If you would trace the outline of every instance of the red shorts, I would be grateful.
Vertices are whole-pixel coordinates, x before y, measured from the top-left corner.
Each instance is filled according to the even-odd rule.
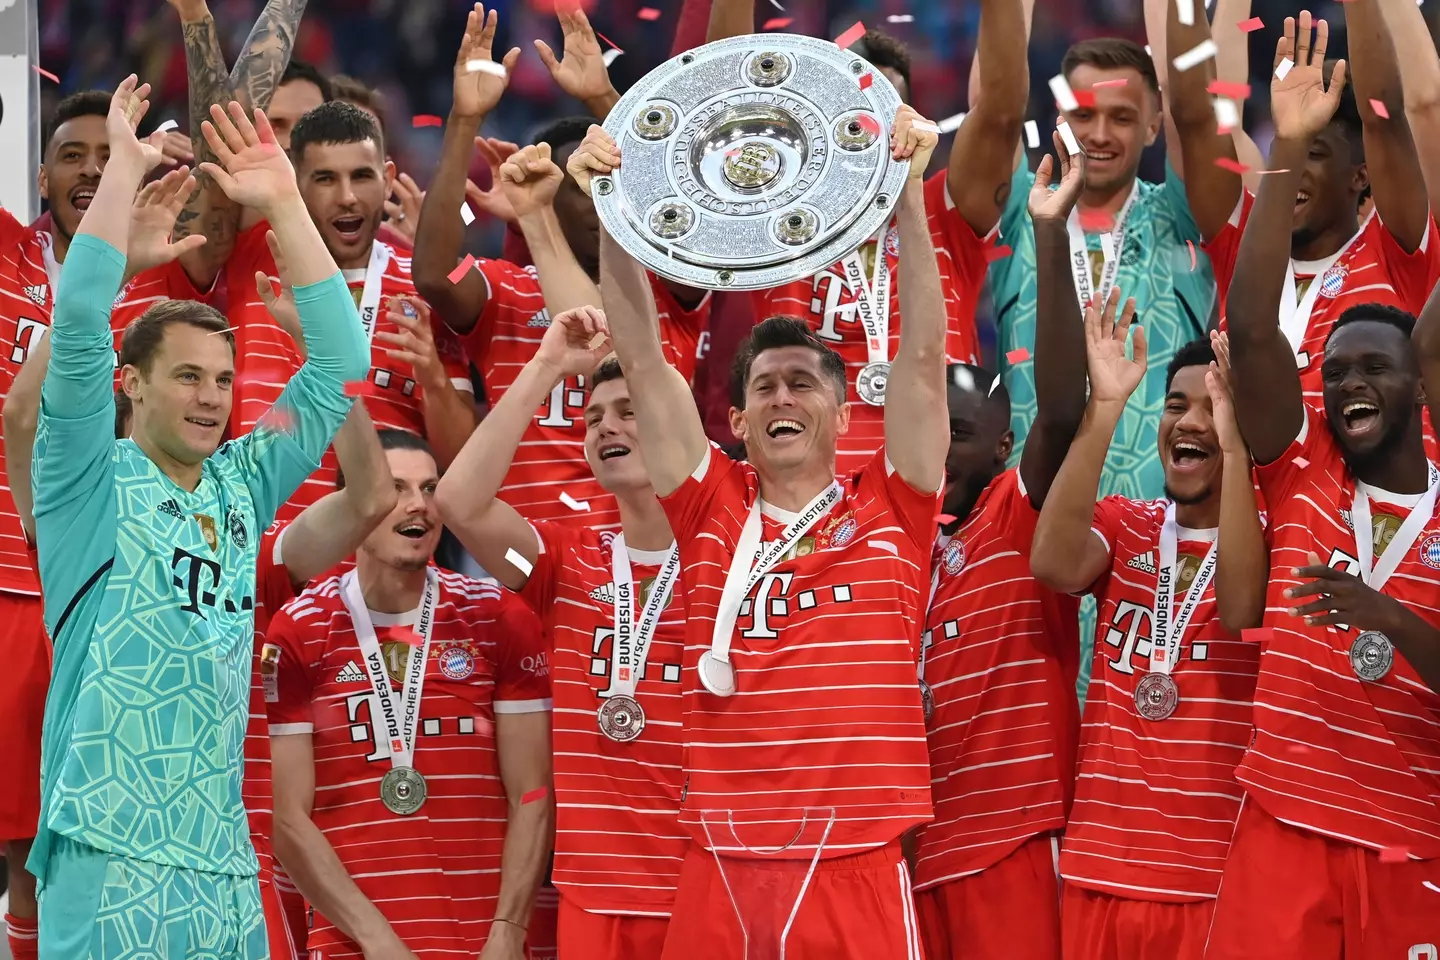
[[[1199,960],[1205,955],[1206,940],[1214,910],[1214,900],[1175,903],[1130,899],[1083,888],[1068,883],[1063,886],[1061,915],[1064,958],[1071,960]]]
[[[558,956],[558,926],[560,907],[560,896],[558,891],[546,881],[537,892],[527,929],[526,948],[528,960],[555,960]]]
[[[5,755],[5,788],[0,791],[0,841],[34,838],[36,832],[40,807],[40,751],[45,699],[51,676],[51,647],[43,624],[43,602],[40,597],[0,592],[0,682],[0,729],[5,730],[8,743]]]
[[[908,872],[898,839],[881,848],[851,856],[822,860],[806,880],[810,862],[725,858],[724,875],[714,855],[692,844],[683,864],[662,960],[734,960],[747,956],[746,932],[738,918],[744,915],[753,943],[747,954],[752,958],[782,957],[786,960],[923,960]],[[784,954],[776,948],[783,940]]]
[[[281,897],[267,871],[263,870],[259,879],[260,895],[266,926],[271,960],[297,960],[299,955],[286,919]]]
[[[1244,803],[1223,875],[1207,957],[1212,958],[1288,958],[1366,960],[1394,957],[1412,960],[1438,960],[1440,953],[1440,860],[1384,863],[1377,852],[1287,825],[1267,814],[1252,798]]]
[[[947,882],[914,894],[926,956],[933,958],[963,957],[967,960],[1060,960],[1061,951],[1059,883],[1057,879],[1055,839],[1048,834],[1034,836],[1001,861],[978,873]]]
[[[561,894],[559,908],[559,956],[564,957],[582,957],[586,960],[660,960],[669,924],[669,918],[589,913],[570,902]]]

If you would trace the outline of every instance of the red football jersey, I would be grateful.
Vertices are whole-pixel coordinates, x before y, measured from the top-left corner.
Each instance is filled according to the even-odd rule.
[[[1237,774],[1248,795],[1274,817],[1293,825],[1374,849],[1404,851],[1423,859],[1440,858],[1440,694],[1425,685],[1397,649],[1390,672],[1378,682],[1361,681],[1350,666],[1349,650],[1360,630],[1309,626],[1286,611],[1297,604],[1282,593],[1299,582],[1291,570],[1305,566],[1311,551],[1328,564],[1358,575],[1359,564],[1350,511],[1356,486],[1323,416],[1310,409],[1300,435],[1280,458],[1257,471],[1271,513],[1274,539],[1265,625],[1269,628],[1255,704],[1255,740]],[[1435,626],[1440,626],[1440,516],[1432,515],[1383,587],[1383,591]],[[1374,557],[1380,557],[1408,512],[1420,499],[1370,488]]]
[[[118,295],[111,313],[111,325],[115,336],[116,378],[115,386],[119,388],[119,355],[123,333],[128,325],[156,303],[178,299],[212,303],[214,291],[207,293],[197,290],[178,260],[138,274],[124,285]]]
[[[552,687],[554,694],[554,777],[557,813],[553,882],[573,904],[589,912],[669,916],[689,839],[678,823],[681,785],[682,658],[685,632],[685,611],[678,582],[660,619],[635,696],[646,716],[641,736],[628,743],[614,742],[600,733],[596,712],[609,685],[613,640],[614,589],[610,546],[614,535],[569,523],[534,521],[541,549],[521,596],[538,612],[553,642]],[[668,553],[629,549],[637,619]]]
[[[837,473],[844,477],[865,466],[884,440],[883,407],[866,404],[855,391],[855,377],[868,361],[865,331],[855,307],[860,293],[847,282],[841,262],[811,277],[756,293],[756,319],[782,314],[806,318],[818,335],[845,359],[850,385],[846,396],[851,405],[849,431],[838,439]],[[947,175],[943,170],[925,182],[926,208],[948,314],[947,356],[951,362],[979,363],[980,350],[974,321],[977,303],[987,270],[986,240],[978,237],[953,205],[946,184]],[[889,359],[893,359],[898,346],[901,319],[898,268],[900,263],[898,231],[892,222],[885,235],[885,252],[891,275],[889,302]],[[873,277],[874,242],[861,247],[867,282]]]
[[[600,487],[584,457],[584,413],[589,391],[583,376],[558,384],[532,421],[521,442],[499,496],[529,520],[579,520],[587,526],[601,528],[619,527],[619,514],[613,497]],[[488,300],[473,330],[464,339],[465,351],[482,376],[487,402],[496,404],[534,354],[550,321],[534,266],[522,268],[503,260],[480,260],[477,264],[489,287]],[[707,295],[693,312],[684,310],[662,282],[651,277],[666,358],[689,380],[694,374],[699,339],[708,321],[710,300]],[[578,513],[559,499],[561,492],[590,508]]]
[[[954,537],[943,537],[937,546],[925,638],[925,679],[936,701],[928,736],[935,818],[923,831],[915,864],[917,891],[972,874],[994,865],[1038,833],[1063,828],[1073,785],[1079,716],[1075,688],[1079,652],[1078,600],[1044,588],[1029,572],[1029,553],[1038,513],[1030,503],[1017,469],[1007,470],[990,483]]]
[[[917,493],[894,472],[882,448],[867,467],[842,482],[843,496],[759,581],[739,609],[730,657],[737,675],[737,694],[722,699],[697,686],[686,693],[686,786],[680,818],[696,841],[707,846],[705,825],[733,810],[737,834],[716,836],[714,845],[728,854],[744,855],[743,846],[787,849],[780,857],[811,858],[830,809],[836,814],[821,856],[843,856],[881,846],[931,817],[930,773],[916,669],[928,585],[938,495]],[[682,582],[687,608],[686,675],[692,678],[700,654],[709,649],[722,590],[745,520],[760,491],[754,467],[732,460],[713,444],[695,473],[662,502],[683,552]],[[776,540],[797,515],[765,504],[761,542]],[[801,809],[809,809],[805,838],[796,840]]]
[[[1172,674],[1179,692],[1178,707],[1169,718],[1155,722],[1139,717],[1134,697],[1138,681],[1149,671],[1161,531],[1168,501],[1137,501],[1111,495],[1096,504],[1093,528],[1108,548],[1112,566],[1090,589],[1098,603],[1092,676],[1084,708],[1075,801],[1062,845],[1061,874],[1068,883],[1132,899],[1171,902],[1192,901],[1216,897],[1242,794],[1232,774],[1250,740],[1252,703],[1258,668],[1258,649],[1220,626],[1212,579],[1186,628]],[[1218,530],[1177,530],[1177,576],[1172,617],[1178,612]]]
[[[371,724],[372,694],[351,619],[341,599],[341,578],[332,576],[307,589],[272,619],[266,640],[279,649],[276,700],[267,704],[271,736],[305,733],[313,736],[316,791],[312,819],[325,835],[359,888],[380,910],[410,949],[424,956],[430,951],[478,955],[488,934],[498,896],[507,802],[500,778],[494,726],[496,715],[550,710],[548,660],[536,618],[523,604],[494,585],[439,571],[440,592],[434,618],[415,746],[415,768],[427,778],[428,798],[417,814],[401,816],[390,813],[380,801],[380,779],[392,766],[383,741],[377,749]],[[386,628],[413,630],[419,608],[403,615],[371,613],[396,695],[400,694],[410,647]],[[307,947],[332,956],[359,949],[317,911]]]
[[[301,363],[292,339],[270,314],[256,292],[254,276],[258,270],[275,279],[278,272],[265,238],[269,225],[264,221],[241,233],[226,268],[229,303],[228,319],[236,329],[238,357],[231,426],[236,436],[250,430],[276,400]],[[360,389],[368,411],[377,428],[396,428],[425,435],[420,388],[415,382],[413,368],[388,356],[388,344],[372,337],[372,369]],[[399,295],[415,296],[409,252],[386,248],[390,252],[382,275],[381,304],[376,314],[374,332],[397,333],[400,329],[388,319],[384,300]],[[287,523],[307,506],[334,490],[338,464],[332,449],[327,451],[321,466],[278,512],[277,519]],[[455,388],[472,392],[467,366],[457,338],[437,319],[431,318],[436,347]],[[344,273],[358,305],[363,292],[365,272],[364,268]]]

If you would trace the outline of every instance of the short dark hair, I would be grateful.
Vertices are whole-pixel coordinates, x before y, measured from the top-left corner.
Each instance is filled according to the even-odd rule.
[[[324,101],[329,102],[335,99],[335,91],[332,82],[314,65],[306,61],[292,57],[281,76],[278,86],[283,86],[289,83],[299,81],[310,82],[318,88]]]
[[[1339,104],[1330,122],[1343,130],[1350,147],[1352,164],[1357,166],[1365,161],[1363,133],[1363,124],[1352,82],[1347,82],[1341,92]],[[1337,60],[1326,60],[1323,67],[1323,76],[1328,86]],[[1347,81],[1353,79],[1347,76]]]
[[[998,380],[996,374],[980,366],[964,363],[948,364],[946,371],[947,391],[973,391],[981,394],[986,404],[1002,405],[1008,419],[1011,401],[1008,390],[1002,380]]]
[[[41,156],[42,162],[59,127],[68,122],[79,117],[90,116],[107,117],[112,97],[111,93],[101,90],[87,90],[70,94],[59,101],[45,127],[44,134],[41,144]]]
[[[855,50],[876,68],[887,68],[895,70],[905,82],[907,98],[911,93],[911,59],[909,51],[901,41],[881,31],[872,29],[866,31],[860,42],[855,45]]]
[[[544,143],[549,145],[553,153],[557,153],[566,145],[579,143],[584,140],[590,126],[595,123],[595,118],[583,116],[571,116],[558,119],[546,125],[536,132],[532,139],[532,144]]]
[[[624,379],[625,375],[618,358],[612,355],[605,358],[590,377],[589,381],[592,394],[595,387],[605,382]]]
[[[1159,96],[1160,88],[1153,59],[1142,46],[1128,39],[1109,37],[1100,37],[1077,42],[1067,50],[1062,61],[1062,73],[1068,80],[1075,69],[1082,65],[1089,65],[1100,69],[1111,70],[1131,68],[1138,72],[1151,92]]]
[[[750,371],[756,356],[767,350],[792,346],[803,346],[820,354],[822,372],[831,379],[839,403],[845,402],[847,382],[844,360],[813,332],[805,320],[792,316],[771,316],[757,323],[737,351],[731,368],[730,397],[732,406],[743,410]]]
[[[439,463],[431,446],[426,439],[413,432],[396,428],[377,428],[376,433],[382,450],[412,450],[424,452]],[[343,490],[345,486],[343,471],[337,467],[336,482],[336,490]]]
[[[119,359],[120,366],[132,365],[148,377],[167,328],[176,324],[187,324],[221,336],[230,347],[233,355],[236,347],[235,336],[225,315],[210,305],[191,300],[164,300],[153,305],[126,327],[122,337]]]
[[[115,391],[115,435],[117,440],[129,438],[133,408],[130,399],[123,389],[117,387]]]
[[[1208,366],[1217,359],[1208,336],[1189,341],[1180,347],[1167,365],[1166,372],[1165,388],[1168,393],[1174,378],[1180,369],[1193,366]]]
[[[312,144],[349,144],[372,140],[383,158],[385,151],[384,140],[379,126],[372,116],[351,103],[333,100],[311,109],[297,121],[291,133],[290,154],[297,165],[303,157],[306,148]]]
[[[1411,314],[1396,306],[1380,303],[1362,303],[1346,309],[1335,322],[1326,338],[1326,346],[1338,331],[1347,326],[1359,322],[1373,322],[1391,326],[1400,331],[1408,341],[1412,337],[1416,324],[1416,318]]]
[[[383,96],[376,90],[369,87],[357,79],[342,74],[334,76],[332,83],[335,100],[350,103],[374,114],[377,118],[382,138],[386,138],[387,120]]]

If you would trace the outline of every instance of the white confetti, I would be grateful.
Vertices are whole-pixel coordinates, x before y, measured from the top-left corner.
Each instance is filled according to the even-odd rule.
[[[1222,135],[1230,132],[1240,125],[1239,111],[1234,101],[1226,98],[1217,98],[1212,102],[1217,122],[1217,132]]]
[[[1081,149],[1073,132],[1067,123],[1062,122],[1056,127],[1059,132],[1068,152],[1072,157],[1081,153]]]
[[[162,133],[178,129],[179,125],[174,119],[167,119],[157,127],[157,131]]]
[[[533,565],[513,548],[508,548],[505,556],[505,560],[527,577],[533,572]]]
[[[475,215],[467,202],[462,202],[460,210],[460,215],[463,222],[467,227],[475,221]]]
[[[602,56],[602,61],[607,68],[611,66],[616,58],[621,55],[622,51],[621,50],[612,48],[604,53]]]
[[[1294,61],[1287,57],[1282,60],[1275,70],[1275,77],[1280,80],[1284,80],[1286,76],[1294,66]]]
[[[1002,380],[1000,375],[997,374],[992,383],[986,396],[992,396],[1001,384]]]
[[[1194,5],[1194,0],[1175,0],[1179,23],[1185,26],[1193,26],[1195,14]]]
[[[892,15],[887,16],[887,21],[893,24],[908,23],[912,23],[914,19],[913,15],[905,14]]]
[[[941,134],[947,134],[959,129],[966,117],[966,113],[962,112],[943,119],[938,123],[937,128]]]
[[[1057,104],[1062,111],[1072,111],[1078,109],[1078,103],[1067,80],[1063,74],[1059,74],[1049,79],[1049,86]]]
[[[1173,64],[1177,70],[1184,72],[1216,56],[1218,48],[1213,40],[1207,39],[1184,53],[1174,58]]]
[[[568,508],[577,512],[586,512],[590,510],[590,505],[588,501],[577,500],[564,491],[560,491],[559,500]]]
[[[935,133],[941,133],[939,126],[931,122],[920,120],[912,121],[912,128],[918,130]]]
[[[1040,144],[1038,130],[1038,125],[1036,121],[1030,120],[1025,123],[1024,127],[1025,135],[1028,147],[1032,148],[1038,148]]]
[[[481,58],[466,60],[466,72],[481,72],[504,78],[508,75],[503,63]]]
[[[1100,237],[1102,249],[1102,254],[1104,262],[1109,263],[1115,259],[1115,252],[1113,236],[1109,233],[1102,233]]]
[[[952,376],[952,383],[959,389],[963,391],[969,391],[974,390],[975,386],[974,377],[970,370],[963,366],[957,365],[954,370]]]

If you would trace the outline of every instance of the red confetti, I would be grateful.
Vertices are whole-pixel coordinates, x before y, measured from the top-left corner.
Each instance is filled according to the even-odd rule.
[[[526,805],[530,803],[542,800],[549,794],[549,789],[545,786],[541,786],[529,791],[522,795],[521,804]]]
[[[275,406],[264,414],[261,421],[266,428],[278,433],[293,434],[295,423],[292,413],[286,408]]]
[[[654,21],[659,19],[661,15],[660,11],[654,8],[644,7],[637,12],[637,17],[642,20],[649,21]]]
[[[1092,84],[1092,89],[1113,88],[1125,87],[1128,83],[1128,78],[1113,79],[1098,81]]]
[[[1219,157],[1214,160],[1214,165],[1223,169],[1237,174],[1242,175],[1249,171],[1249,167],[1227,157]]]
[[[1382,119],[1390,119],[1388,109],[1383,101],[1375,98],[1369,98],[1369,104],[1376,115]]]
[[[1197,264],[1197,257],[1196,250],[1192,241],[1186,240],[1187,246],[1189,250],[1191,262],[1191,272],[1195,271]]]
[[[1309,461],[1302,457],[1297,456],[1292,459],[1292,463],[1298,468],[1303,470],[1309,467]]]
[[[1264,25],[1260,17],[1253,17],[1236,24],[1239,30],[1247,34],[1262,29]]]
[[[773,18],[764,22],[762,30],[783,29],[789,26],[792,22],[792,18]]]
[[[873,83],[873,74],[868,72],[859,77],[859,86],[861,90],[868,89]]]
[[[476,261],[472,255],[467,254],[463,261],[447,276],[452,284],[460,282],[470,270],[474,268]]]
[[[1078,217],[1079,223],[1083,231],[1089,233],[1107,233],[1114,229],[1114,215],[1104,210],[1080,210]]]
[[[412,125],[415,128],[430,127],[439,127],[443,125],[442,117],[434,115],[415,115],[412,119]]]
[[[1273,628],[1265,628],[1249,628],[1241,630],[1241,637],[1243,641],[1257,643],[1263,645],[1268,644],[1273,638]]]
[[[938,523],[942,525],[948,525],[958,519],[953,515],[942,513],[937,516]]]
[[[834,40],[835,44],[842,49],[846,49],[864,36],[866,29],[862,22],[858,21]]]
[[[1011,351],[1006,354],[1006,361],[1012,365],[1017,365],[1031,358],[1027,348],[1022,347]]]
[[[1388,847],[1381,850],[1378,858],[1380,863],[1385,864],[1394,864],[1407,862],[1411,859],[1409,851],[1403,848],[1396,848]]]
[[[34,65],[35,71],[41,76],[57,84],[60,82],[59,78],[54,74],[44,69],[38,65]]]
[[[1250,84],[1214,80],[1207,86],[1207,92],[1213,95],[1242,100],[1248,98],[1252,92]]]
[[[623,50],[616,44],[603,34],[597,30],[594,31],[597,36],[615,50],[623,53]]]
[[[1078,108],[1089,108],[1093,109],[1096,105],[1096,98],[1093,90],[1072,90]]]
[[[1006,245],[999,245],[986,248],[986,257],[987,263],[992,263],[1010,257],[1013,253],[1012,247]]]
[[[344,392],[345,396],[353,398],[360,398],[366,395],[366,381],[349,381],[344,386]]]

